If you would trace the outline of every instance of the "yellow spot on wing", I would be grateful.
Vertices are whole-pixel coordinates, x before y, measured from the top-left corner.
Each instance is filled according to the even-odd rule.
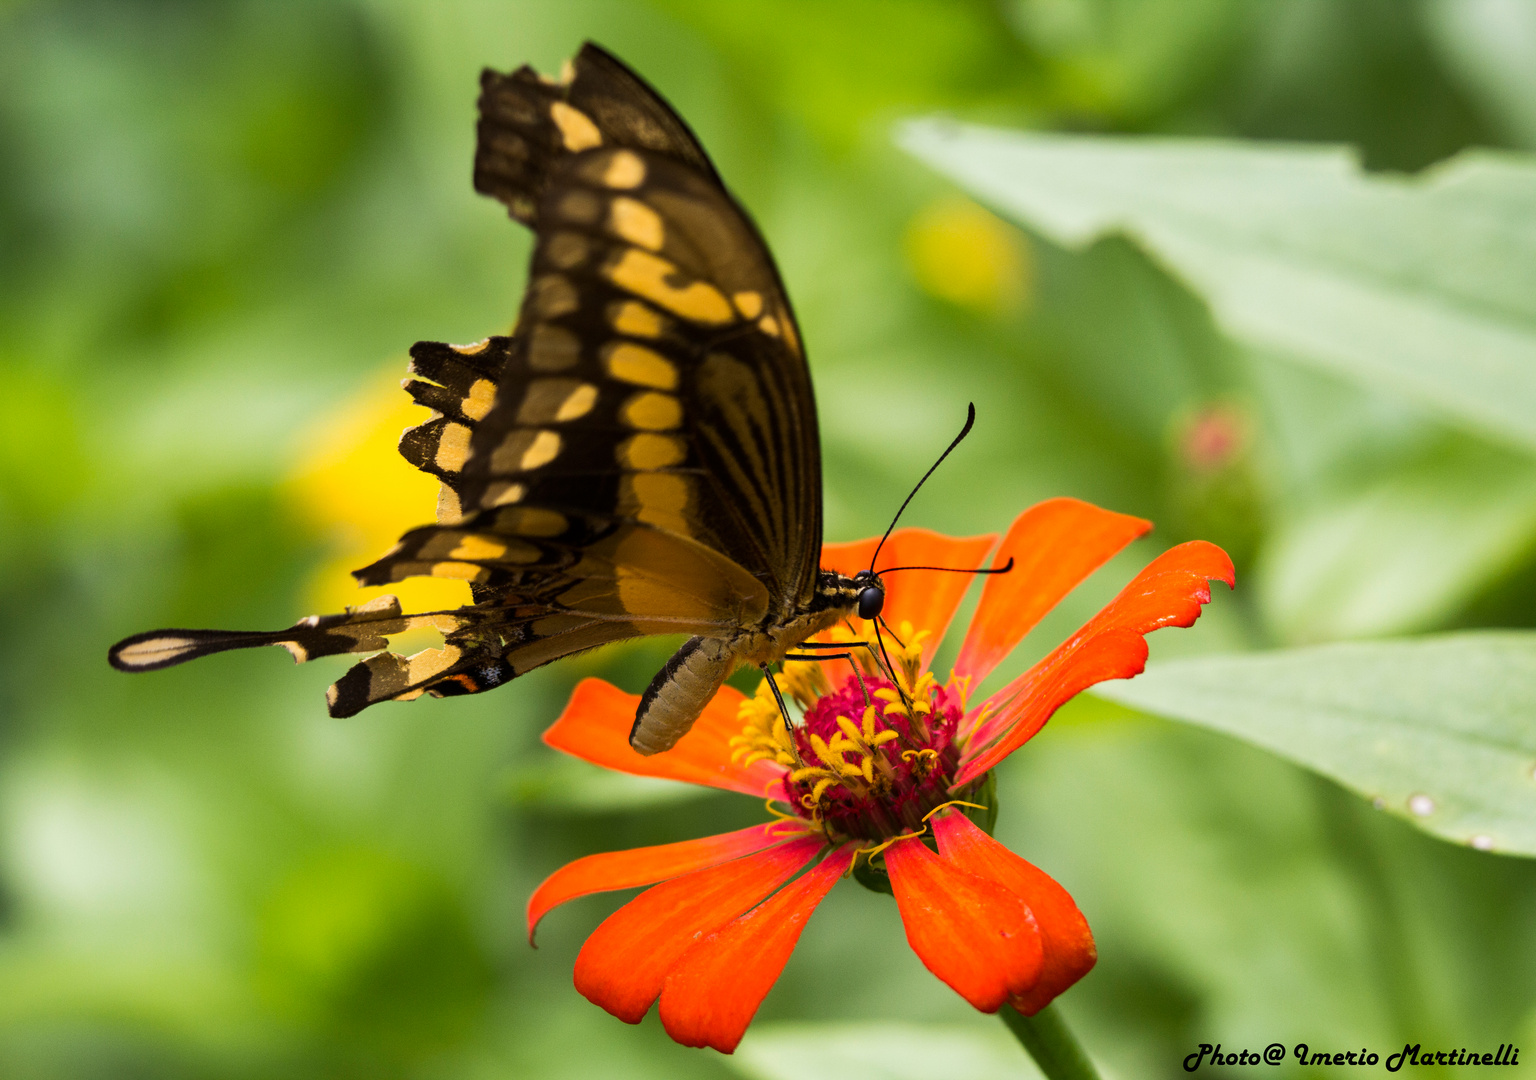
[[[679,427],[682,419],[681,402],[674,396],[656,392],[644,392],[632,396],[621,408],[621,417],[630,427],[648,431],[666,431]]]
[[[598,128],[586,114],[564,102],[558,101],[551,105],[551,117],[559,130],[565,147],[568,151],[577,152],[602,145],[602,137]]]
[[[476,355],[484,351],[487,347],[489,343],[489,337],[476,343],[467,345],[454,345],[450,347],[461,355],[471,356]]]
[[[763,306],[762,295],[755,291],[747,290],[735,293],[732,299],[738,311],[747,319],[754,319],[762,312]]]
[[[773,316],[765,315],[758,322],[759,329],[769,336],[778,337],[780,332],[779,324]]]
[[[471,429],[463,424],[451,423],[442,428],[434,461],[439,469],[450,472],[457,472],[461,470],[469,454],[470,448]]]
[[[690,489],[688,480],[678,474],[662,472],[641,472],[624,476],[621,487],[621,508],[631,513],[641,521],[688,536],[690,532],[684,513],[689,503]]]
[[[554,419],[558,422],[564,422],[576,419],[587,414],[592,408],[597,398],[598,388],[594,384],[584,383],[572,390],[557,410]]]
[[[496,560],[507,553],[507,545],[491,538],[477,534],[469,534],[464,536],[449,554],[449,559],[464,560]]]
[[[519,406],[516,420],[521,424],[534,425],[575,418],[588,410],[595,399],[596,388],[575,379],[567,378],[538,379],[530,383]],[[585,400],[585,408],[581,407],[587,395],[583,393],[583,386],[590,389],[590,400]]]
[[[480,420],[489,412],[494,400],[496,388],[495,384],[489,380],[479,379],[471,386],[469,394],[462,401],[460,407],[465,416],[472,420]]]
[[[720,291],[706,282],[694,281],[680,287],[668,281],[678,275],[677,267],[667,260],[636,248],[628,248],[608,272],[609,279],[615,284],[674,313],[696,322],[722,324],[734,321],[733,308]]]
[[[633,189],[644,182],[646,175],[646,167],[644,161],[636,154],[628,150],[620,150],[614,153],[604,168],[601,177],[601,182],[613,189]]]
[[[439,649],[428,649],[407,658],[405,662],[407,669],[406,680],[407,684],[416,683],[448,668],[458,661],[462,651],[458,648],[450,645]]]
[[[641,433],[630,437],[619,445],[616,456],[620,464],[629,469],[642,471],[666,468],[681,463],[686,456],[686,449],[682,440],[678,437],[651,433]]]
[[[611,323],[617,332],[632,336],[650,338],[659,337],[667,327],[667,320],[652,308],[637,301],[627,300],[613,306],[610,311]]]
[[[605,349],[605,366],[612,377],[633,384],[663,390],[674,390],[678,383],[678,371],[676,365],[665,357],[648,348],[627,342],[619,342]]]
[[[654,251],[660,250],[664,243],[665,231],[662,219],[652,208],[632,198],[620,197],[613,200],[610,210],[610,225],[615,234],[633,244]]]
[[[519,428],[507,433],[492,455],[491,464],[493,473],[504,473],[516,471],[521,468],[521,461],[534,442],[538,434],[535,429]]]
[[[474,580],[486,571],[474,564],[462,562],[440,562],[432,565],[430,577],[458,580]]]
[[[547,430],[541,430],[536,435],[532,444],[522,456],[519,466],[521,470],[526,471],[540,467],[552,461],[560,453],[561,439],[557,433]]]
[[[490,484],[482,498],[481,505],[486,508],[498,507],[519,502],[527,492],[524,484],[516,483],[497,482]]]

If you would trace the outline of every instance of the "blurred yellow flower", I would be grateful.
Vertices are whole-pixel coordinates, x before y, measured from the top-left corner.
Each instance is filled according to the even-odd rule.
[[[1028,249],[1023,234],[978,204],[962,197],[945,197],[929,204],[915,215],[905,234],[905,252],[909,268],[920,287],[936,297],[969,309],[999,314],[1023,306],[1032,278]]]
[[[307,594],[314,611],[337,611],[387,593],[397,595],[406,611],[428,611],[457,607],[472,602],[466,582],[432,578],[415,578],[385,586],[359,588],[349,572],[372,562],[389,550],[405,530],[435,521],[439,480],[410,466],[397,452],[401,431],[426,420],[429,414],[399,388],[405,364],[393,361],[387,369],[368,379],[354,397],[326,416],[306,440],[307,447],[286,487],[304,517],[329,541],[332,554],[314,573]]]

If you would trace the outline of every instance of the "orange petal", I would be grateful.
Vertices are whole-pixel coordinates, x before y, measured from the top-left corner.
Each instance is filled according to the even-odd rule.
[[[1026,1015],[1033,1015],[1086,974],[1096,964],[1096,948],[1086,920],[1066,890],[1052,878],[986,834],[961,813],[950,808],[931,819],[941,855],[963,869],[998,884],[1023,900],[1032,912],[1039,928],[1043,947],[1043,962],[1039,980],[1032,988],[1012,998],[1010,1003]]]
[[[995,1013],[1005,1001],[1031,990],[1040,976],[1043,956],[1041,937],[1034,918],[1024,901],[993,881],[978,876],[931,852],[919,839],[907,839],[885,849],[886,865],[910,946],[929,970],[982,1012]]]
[[[642,756],[630,747],[628,739],[640,698],[597,678],[588,678],[577,686],[561,717],[544,734],[543,741],[550,746],[587,761],[612,770],[637,775],[676,780],[736,791],[759,798],[768,796],[785,774],[782,767],[765,759],[745,767],[732,763],[729,740],[743,731],[736,712],[744,696],[729,686],[720,689],[689,732],[672,750],[652,756]]]
[[[954,788],[958,788],[982,775],[1033,736],[1062,704],[1086,688],[1104,680],[1133,677],[1143,671],[1148,650],[1142,636],[1164,626],[1191,626],[1211,596],[1208,580],[1220,580],[1233,587],[1235,579],[1231,561],[1219,547],[1204,541],[1191,541],[1166,551],[1143,570],[1121,593],[1061,646],[989,700],[990,716],[970,734]]]
[[[1014,559],[1013,569],[1007,573],[988,576],[977,608],[955,666],[956,674],[971,675],[976,686],[1063,597],[1134,539],[1151,529],[1149,521],[1101,509],[1076,499],[1055,498],[1030,507],[1016,519],[993,558],[992,566],[1001,566]]]
[[[571,862],[553,873],[536,889],[527,904],[528,937],[532,945],[537,925],[550,910],[573,899],[594,893],[651,884],[732,860],[777,844],[791,834],[793,823],[775,821],[733,832],[682,842],[591,855]]]
[[[762,1001],[779,976],[812,912],[848,868],[853,858],[853,846],[843,846],[760,905],[690,947],[667,975],[657,1011],[666,1030],[675,1041],[690,1047],[711,1047],[723,1053],[733,1052]]]
[[[902,621],[909,621],[916,631],[929,630],[933,633],[924,646],[924,669],[929,663],[974,576],[963,572],[903,571],[882,579],[887,592],[883,612],[886,623],[899,631]],[[880,553],[879,562],[885,568],[912,566],[936,566],[968,570],[982,566],[984,558],[997,540],[996,533],[960,539],[923,529],[909,528],[893,532]],[[823,545],[821,565],[850,576],[868,567],[879,539],[875,538],[848,544]],[[850,666],[828,665],[835,686],[852,676]]]
[[[754,906],[813,859],[826,843],[820,836],[799,838],[713,867],[700,870],[657,884],[608,917],[589,937],[578,954],[574,972],[575,987],[591,1001],[627,1023],[638,1023],[661,992],[666,975],[688,947]]]

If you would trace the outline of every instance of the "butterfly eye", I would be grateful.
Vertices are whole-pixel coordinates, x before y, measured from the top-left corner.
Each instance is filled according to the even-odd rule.
[[[868,585],[859,592],[858,607],[858,614],[861,619],[872,620],[881,614],[885,594],[883,588],[877,585]]]

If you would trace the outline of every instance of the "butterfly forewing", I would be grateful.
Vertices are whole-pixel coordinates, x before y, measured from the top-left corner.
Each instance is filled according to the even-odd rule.
[[[738,562],[780,599],[801,603],[813,585],[819,537],[819,468],[814,407],[790,312],[762,247],[726,195],[670,161],[619,149],[579,155],[548,195],[519,329],[492,411],[474,430],[471,453],[458,480],[464,511],[486,513],[506,504],[576,509],[632,519],[692,538]]]

